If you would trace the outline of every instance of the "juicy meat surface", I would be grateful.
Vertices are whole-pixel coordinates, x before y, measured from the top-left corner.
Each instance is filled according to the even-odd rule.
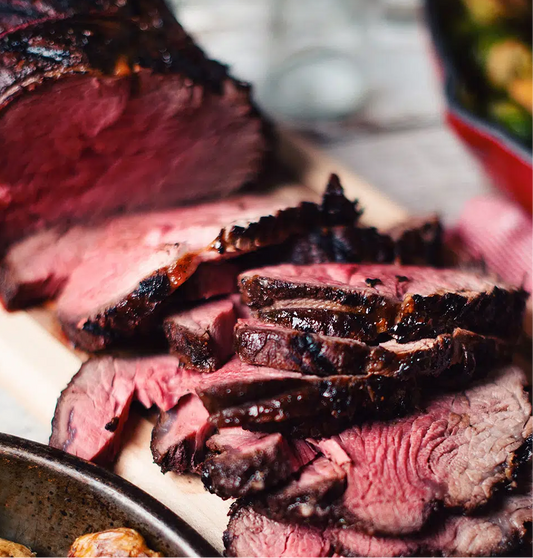
[[[107,357],[96,358],[85,362],[59,397],[52,423],[51,446],[91,461],[102,462],[112,460],[119,447],[122,430],[127,419],[132,401],[137,400],[147,408],[156,405],[161,411],[168,411],[177,405],[183,396],[192,393],[201,381],[201,374],[189,371],[181,367],[179,360],[171,356],[153,356],[127,359]]]
[[[426,409],[391,422],[374,422],[350,428],[326,441],[317,441],[317,448],[346,472],[347,483],[345,493],[335,503],[328,499],[320,503],[317,492],[314,496],[317,505],[306,509],[305,519],[323,521],[326,508],[331,521],[353,526],[370,534],[406,535],[420,531],[438,505],[471,512],[489,501],[499,485],[510,481],[517,466],[517,454],[525,444],[531,443],[532,425],[530,401],[524,387],[526,380],[522,371],[510,366],[495,373],[484,381],[461,392],[437,396],[428,405]],[[298,512],[297,501],[290,502],[287,496],[302,491],[301,482],[297,479],[281,493],[281,501],[275,507],[272,494],[268,509],[280,509],[280,504],[289,512],[294,509]],[[302,519],[298,513],[283,519]]]
[[[315,457],[316,451],[303,440],[289,440],[277,433],[273,434],[252,433],[238,428],[224,428],[207,441],[207,446],[212,453],[202,464],[202,479],[207,489],[223,498],[246,497],[270,488],[284,481]]]
[[[481,557],[486,556],[509,555],[527,540],[527,534],[532,522],[532,495],[508,494],[497,508],[475,516],[446,516],[435,529],[421,534],[400,538],[371,536],[350,528],[334,528],[322,529],[310,526],[277,522],[255,511],[249,506],[235,506],[232,510],[228,527],[224,534],[224,540],[227,556],[242,557],[310,557],[343,556],[392,557],[409,556],[470,556]]]
[[[505,344],[497,339],[475,334],[459,329],[450,334],[441,334],[435,338],[419,340],[401,344],[393,340],[373,346],[355,340],[303,332],[251,319],[238,321],[235,330],[235,348],[240,359],[250,364],[300,372],[304,374],[323,376],[340,374],[353,375],[380,374],[386,376],[412,376],[439,375],[452,366],[466,359],[479,365],[479,359],[488,357],[487,353],[496,360],[502,360],[509,351]]]
[[[371,343],[382,333],[391,334],[401,342],[435,336],[459,327],[483,334],[509,337],[519,331],[527,297],[525,291],[493,282],[483,276],[454,269],[435,269],[422,267],[393,265],[321,264],[305,266],[287,264],[248,271],[240,275],[239,284],[244,301],[253,309],[261,320],[309,332],[348,337]]]
[[[218,427],[238,426],[255,431],[279,431],[298,437],[310,435],[319,436],[338,431],[355,420],[376,416],[394,416],[412,403],[417,394],[416,386],[407,379],[375,375],[357,376],[340,375],[324,377],[313,376],[247,364],[235,357],[223,367],[208,377],[196,391],[211,415],[210,420]]]
[[[166,412],[162,412],[152,432],[151,449],[154,460],[161,468],[163,473],[171,471],[181,474],[189,471],[194,472],[201,463],[204,457],[205,443],[214,430],[208,419],[209,415],[199,398],[194,394],[187,394],[181,398],[176,406]]]
[[[58,301],[58,315],[65,332],[76,345],[86,350],[98,350],[134,334],[177,289],[186,282],[201,264],[213,263],[250,252],[267,245],[277,244],[306,226],[308,221],[319,217],[317,204],[301,202],[302,192],[298,190],[289,192],[276,192],[254,195],[239,195],[223,201],[156,212],[141,216],[131,215],[111,221],[101,241],[72,273]]]
[[[215,195],[225,196],[256,177],[266,149],[262,121],[250,100],[250,87],[229,77],[223,65],[207,59],[172,16],[163,2],[130,1],[132,17],[80,16],[68,20],[54,19],[13,30],[0,36],[0,148],[0,202],[2,209],[0,236],[4,243],[14,241],[37,229],[56,224],[95,220],[104,214],[148,207],[166,207]],[[32,134],[26,133],[28,120],[34,123]]]
[[[211,372],[220,367],[233,353],[233,331],[236,321],[236,316],[233,303],[229,298],[224,298],[197,305],[173,314],[165,318],[163,326],[170,347],[170,351],[178,357],[185,367],[205,372]]]
[[[252,501],[253,508],[274,520],[285,521],[291,520],[299,523],[306,522],[309,516],[315,521],[320,518],[324,518],[327,522],[331,512],[331,507],[346,490],[346,471],[334,462],[321,456],[300,469],[295,479],[278,489],[261,494]]]

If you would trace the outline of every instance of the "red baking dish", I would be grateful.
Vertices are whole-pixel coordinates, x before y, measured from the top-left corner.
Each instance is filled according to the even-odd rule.
[[[441,18],[446,2],[442,0],[424,0],[424,10],[444,87],[446,106],[445,119],[451,127],[480,162],[497,187],[507,192],[531,213],[532,209],[532,177],[533,161],[531,151],[499,126],[480,117],[463,106],[457,96],[457,89],[458,78],[443,29]]]

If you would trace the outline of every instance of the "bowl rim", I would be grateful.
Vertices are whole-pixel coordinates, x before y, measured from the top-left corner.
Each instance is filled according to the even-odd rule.
[[[218,552],[196,531],[182,519],[163,504],[150,495],[120,476],[97,465],[43,444],[0,432],[0,456],[22,460],[30,464],[67,476],[74,481],[86,483],[91,489],[112,499],[127,513],[137,514],[156,528],[164,539],[184,552],[186,556],[194,557],[209,556],[220,556]]]
[[[494,138],[499,144],[526,164],[532,165],[533,153],[525,146],[521,144],[508,132],[495,123],[492,123],[470,111],[460,102],[456,93],[459,80],[444,34],[438,25],[435,6],[438,0],[423,0],[423,11],[434,47],[444,70],[444,96],[450,111],[470,126],[486,137]]]

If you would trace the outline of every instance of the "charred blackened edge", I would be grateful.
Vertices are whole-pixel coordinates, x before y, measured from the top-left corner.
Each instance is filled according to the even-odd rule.
[[[244,302],[253,309],[258,309],[271,306],[278,301],[286,300],[313,299],[334,302],[348,307],[352,310],[364,309],[365,313],[367,308],[371,310],[383,307],[385,301],[384,297],[376,293],[362,292],[348,288],[335,287],[327,285],[313,285],[257,275],[252,276],[244,274],[239,281],[239,286]]]
[[[337,433],[354,423],[371,418],[391,418],[399,416],[411,408],[418,400],[418,390],[414,381],[379,376],[363,377],[332,376],[327,378],[306,378],[299,389],[288,389],[275,396],[245,402],[237,406],[228,406],[224,404],[223,397],[214,406],[211,400],[212,413],[210,419],[213,424],[218,427],[239,426],[250,431],[281,432],[297,438],[312,436],[318,437]]]
[[[356,340],[363,342],[375,342],[381,333],[385,333],[392,323],[391,312],[386,312],[386,308],[379,308],[373,312],[369,309],[368,314],[362,314],[350,309],[344,310],[313,308],[287,308],[261,309],[254,312],[261,321],[308,333],[314,333]]]
[[[193,461],[194,441],[189,438],[185,438],[167,448],[165,452],[161,453],[158,448],[158,437],[161,433],[160,431],[165,428],[165,422],[171,420],[176,420],[176,411],[178,406],[176,406],[167,412],[161,412],[155,425],[152,431],[150,447],[154,462],[159,465],[163,474],[171,471],[182,474],[193,468]]]
[[[284,486],[272,493],[263,493],[256,498],[243,501],[243,505],[251,505],[255,511],[273,520],[284,522],[288,521],[301,524],[316,523],[323,527],[327,526],[333,522],[334,511],[338,505],[338,501],[346,491],[347,485],[347,476],[341,469],[339,475],[327,482],[321,479],[319,486],[312,485],[297,494],[293,494],[288,498],[284,497]],[[293,475],[291,480],[297,481],[306,468],[304,467]],[[314,461],[327,458],[321,456],[317,456]]]
[[[289,478],[292,472],[286,453],[289,444],[282,439],[271,456],[269,452],[259,450],[243,459],[238,452],[230,450],[217,454],[213,454],[204,461],[201,471],[202,482],[208,491],[224,499],[249,496],[270,488]]]
[[[214,242],[212,247],[222,254],[240,252],[247,252],[275,244],[280,244],[292,236],[306,231],[319,220],[319,209],[317,205],[311,202],[303,202],[298,206],[280,210],[275,215],[263,216],[256,222],[251,222],[244,226],[235,225],[229,228],[223,228]]]
[[[99,77],[105,76],[126,77],[133,81],[139,69],[147,69],[159,74],[180,74],[211,92],[220,95],[225,94],[226,82],[232,83],[234,90],[238,91],[244,103],[250,103],[250,85],[230,78],[226,66],[207,58],[172,16],[164,4],[158,2],[155,6],[145,2],[130,2],[127,15],[88,15],[41,22],[18,29],[0,36],[0,65],[3,69],[3,81],[0,90],[0,109],[25,91],[69,75],[83,74]],[[250,117],[255,115],[250,104]]]
[[[168,275],[166,270],[161,270],[140,282],[138,288],[115,305],[92,317],[84,318],[81,326],[77,323],[69,323],[60,317],[61,324],[65,332],[77,347],[94,352],[99,351],[134,334],[141,322],[151,316],[164,300],[175,290]]]
[[[171,352],[179,355],[180,364],[186,368],[192,368],[206,372],[211,372],[217,369],[220,363],[215,344],[211,336],[208,332],[197,334],[175,324],[170,321],[166,321],[163,327],[169,346]]]
[[[405,342],[426,337],[432,337],[458,327],[478,333],[510,339],[516,336],[521,331],[528,293],[522,289],[515,289],[507,290],[496,286],[489,292],[483,292],[467,295],[452,292],[427,296],[413,295],[406,297],[398,314],[396,325],[391,330],[392,335],[400,342]]]

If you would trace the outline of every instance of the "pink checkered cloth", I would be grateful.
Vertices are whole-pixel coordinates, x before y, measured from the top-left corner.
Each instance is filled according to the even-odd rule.
[[[470,256],[484,261],[489,271],[496,273],[501,279],[511,284],[524,287],[527,291],[532,292],[533,245],[532,234],[532,217],[511,201],[494,195],[473,198],[467,203],[456,227],[451,231],[454,245],[458,245]]]

